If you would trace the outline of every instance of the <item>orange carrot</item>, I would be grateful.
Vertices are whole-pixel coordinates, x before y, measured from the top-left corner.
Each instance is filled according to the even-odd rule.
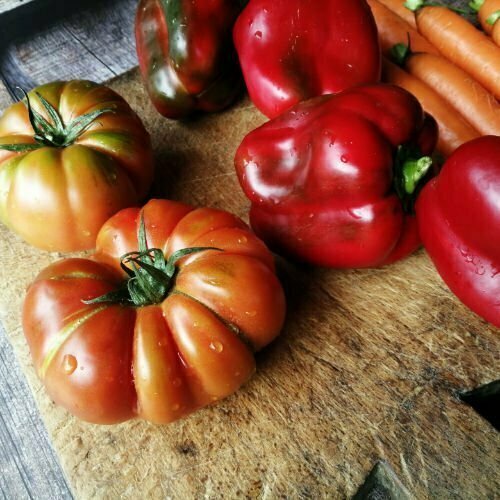
[[[439,130],[438,151],[446,157],[450,155],[454,150],[462,144],[480,136],[479,132],[469,123],[452,107],[433,90],[429,86],[392,63],[384,59],[383,68],[383,79],[387,82],[402,87],[411,93],[419,100],[425,111],[432,115],[437,121]]]
[[[386,6],[386,7],[392,11],[407,22],[413,29],[416,29],[416,24],[414,15],[409,9],[405,7],[405,0],[379,0],[379,2]]]
[[[404,67],[409,73],[425,83],[430,87],[460,114],[467,118],[467,121],[483,135],[500,135],[500,104],[489,92],[465,72],[441,56],[433,54],[419,53],[409,53],[404,62]]]
[[[458,14],[445,7],[433,6],[426,6],[419,8],[421,1],[417,0],[415,8],[418,31],[433,44],[441,53],[445,57],[471,75],[498,99],[500,99],[500,47],[494,44],[491,39]]]
[[[500,0],[475,0],[469,3],[470,7],[478,12],[478,19],[484,31],[489,34],[497,45],[500,45]]]
[[[393,46],[398,43],[407,43],[409,35],[412,50],[423,52],[438,53],[437,49],[433,47],[430,43],[406,22],[391,10],[377,0],[367,0],[375,19],[377,26],[383,54],[389,55]]]

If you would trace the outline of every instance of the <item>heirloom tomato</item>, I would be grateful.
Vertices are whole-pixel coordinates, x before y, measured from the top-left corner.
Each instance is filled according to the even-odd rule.
[[[53,400],[80,418],[94,423],[114,423],[137,417],[158,423],[170,422],[234,393],[255,371],[254,352],[261,349],[278,335],[284,321],[285,303],[282,288],[275,274],[272,254],[240,219],[224,211],[206,208],[194,209],[184,204],[163,200],[152,200],[142,208],[125,208],[105,223],[98,235],[94,260],[75,258],[58,261],[42,271],[28,290],[23,309],[23,326],[37,372]]]
[[[8,108],[0,119],[0,220],[33,246],[52,251],[74,251],[93,248],[97,233],[104,222],[122,208],[136,204],[146,195],[152,181],[153,161],[150,137],[140,120],[123,98],[107,87],[87,81],[52,82],[37,88],[25,96],[24,102],[19,102]]]

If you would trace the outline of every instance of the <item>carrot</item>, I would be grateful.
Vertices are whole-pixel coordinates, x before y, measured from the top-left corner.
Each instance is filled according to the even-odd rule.
[[[410,25],[414,29],[416,29],[416,24],[414,15],[410,10],[405,7],[405,0],[377,0],[400,17]]]
[[[455,109],[457,113],[463,115],[472,126],[483,135],[500,135],[500,104],[489,92],[465,72],[441,56],[433,54],[409,52],[402,62],[403,67],[412,75],[428,85]]]
[[[405,21],[377,0],[367,0],[375,19],[377,26],[382,50],[384,54],[389,55],[393,46],[398,43],[407,43],[409,35],[412,49],[419,52],[425,52],[438,53],[437,49],[435,48],[423,37]]]
[[[422,0],[417,0],[411,10],[416,10],[416,21],[419,32],[437,48],[442,55],[471,75],[498,99],[500,99],[500,47],[494,44],[491,39],[458,14],[447,8],[436,6],[423,6]]]
[[[468,4],[472,9],[478,11],[478,19],[484,31],[489,34],[497,45],[500,45],[500,0],[474,0]]]
[[[383,80],[403,88],[411,93],[419,100],[425,111],[433,116],[437,120],[439,131],[439,138],[437,148],[440,153],[447,158],[454,150],[462,144],[480,136],[479,132],[469,123],[452,107],[433,90],[426,84],[389,61],[386,58],[383,63]]]

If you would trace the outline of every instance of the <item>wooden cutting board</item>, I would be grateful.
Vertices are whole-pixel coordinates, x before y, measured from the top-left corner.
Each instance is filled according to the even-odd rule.
[[[25,288],[43,267],[62,256],[33,250],[2,226],[0,232],[1,271],[0,317],[28,379],[61,463],[77,498],[277,498],[348,498],[355,494],[377,462],[383,460],[374,470],[379,498],[494,498],[500,490],[500,439],[494,428],[458,397],[458,393],[499,378],[500,333],[465,308],[446,288],[423,251],[385,269],[341,271],[308,268],[281,262],[280,266],[289,301],[288,320],[280,338],[258,356],[258,373],[235,395],[182,421],[164,427],[136,421],[108,427],[83,424],[52,403],[35,375],[20,324],[20,311]],[[227,112],[184,123],[165,120],[153,110],[134,71],[110,83],[139,112],[152,136],[157,158],[157,172],[153,195],[226,209],[246,219],[248,204],[238,185],[233,166],[234,153],[244,135],[265,120],[246,99]],[[380,497],[384,483],[393,496]]]

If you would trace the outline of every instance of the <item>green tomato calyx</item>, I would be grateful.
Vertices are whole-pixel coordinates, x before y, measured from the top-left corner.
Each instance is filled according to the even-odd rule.
[[[0,144],[0,149],[10,151],[23,153],[35,150],[44,147],[56,147],[61,148],[69,146],[75,142],[100,116],[106,113],[112,113],[115,111],[110,108],[99,109],[77,117],[70,124],[65,125],[57,110],[38,92],[34,92],[50,119],[48,120],[33,108],[29,95],[19,87],[17,88],[24,94],[25,104],[34,133],[33,138],[35,142],[29,143]]]
[[[221,249],[212,247],[196,247],[186,248],[176,251],[167,260],[161,248],[148,248],[144,219],[142,213],[138,234],[139,251],[130,252],[122,256],[120,260],[121,267],[128,276],[124,283],[117,289],[106,294],[87,301],[82,302],[86,304],[112,303],[139,307],[162,303],[171,291],[177,271],[177,261],[188,255],[208,250],[222,251]]]

